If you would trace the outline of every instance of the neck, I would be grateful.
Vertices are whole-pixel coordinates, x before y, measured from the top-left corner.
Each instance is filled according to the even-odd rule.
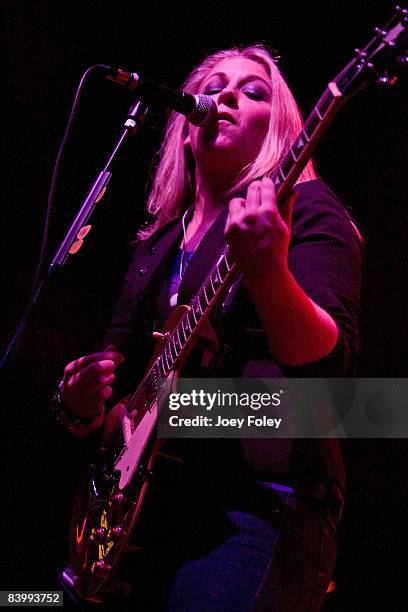
[[[196,173],[196,191],[194,211],[194,218],[198,224],[209,224],[216,218],[223,207],[228,204],[228,199],[225,194],[228,190],[225,179],[218,177],[218,180],[212,176],[202,172],[197,168]]]
[[[214,182],[209,180],[197,171],[196,174],[196,190],[193,215],[184,233],[184,237],[182,243],[182,248],[186,248],[191,251],[196,249],[198,245],[227,202],[226,198],[222,194],[222,190],[217,188]]]

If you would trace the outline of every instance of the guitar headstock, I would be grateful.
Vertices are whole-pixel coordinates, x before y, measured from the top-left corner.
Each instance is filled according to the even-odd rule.
[[[352,93],[368,83],[373,82],[382,85],[394,85],[397,80],[397,69],[408,63],[407,35],[408,19],[408,9],[396,5],[394,14],[390,21],[382,28],[378,27],[374,28],[374,36],[363,49],[355,49],[355,57],[337,76],[334,81],[341,93],[347,95]]]

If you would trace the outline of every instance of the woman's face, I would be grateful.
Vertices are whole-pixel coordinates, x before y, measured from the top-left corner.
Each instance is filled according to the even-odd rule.
[[[242,57],[235,57],[222,60],[212,68],[204,80],[198,93],[209,95],[217,102],[218,114],[214,121],[202,128],[189,125],[189,143],[197,164],[205,165],[211,170],[218,168],[227,173],[236,173],[256,158],[268,130],[272,105],[270,78],[263,66],[252,60]]]

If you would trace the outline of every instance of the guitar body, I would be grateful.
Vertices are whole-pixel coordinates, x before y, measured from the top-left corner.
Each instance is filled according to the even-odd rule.
[[[156,461],[167,462],[176,467],[183,461],[177,456],[160,453],[164,440],[155,439],[155,429],[161,402],[166,398],[177,378],[177,370],[173,370],[163,384],[161,394],[151,403],[142,384],[133,396],[128,396],[112,408],[107,418],[101,446],[94,462],[86,468],[81,480],[71,522],[70,536],[69,563],[60,573],[64,587],[76,598],[97,604],[103,602],[103,594],[109,587],[116,574],[120,560],[128,553],[132,553],[132,563],[137,563],[138,551],[143,552],[137,541],[137,525],[150,482],[155,476]],[[188,310],[188,306],[180,306],[170,316],[163,330],[163,338],[159,339],[150,363],[160,354],[167,334],[171,333]],[[118,432],[122,443],[117,445]]]
[[[109,586],[117,571],[119,561],[128,552],[137,550],[137,546],[130,543],[145,497],[154,465],[155,454],[151,448],[150,456],[146,453],[146,464],[141,463],[132,481],[132,485],[120,490],[114,474],[108,476],[108,483],[104,478],[103,460],[99,459],[98,464],[89,466],[83,477],[79,488],[71,525],[69,559],[69,565],[63,571],[62,575],[64,582],[80,599],[98,603],[103,602],[103,593]]]

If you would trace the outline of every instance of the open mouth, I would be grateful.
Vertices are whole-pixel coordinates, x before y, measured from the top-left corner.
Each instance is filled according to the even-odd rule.
[[[223,121],[221,120],[227,121],[230,123],[231,123],[235,124],[236,122],[233,116],[227,113],[222,112],[217,114],[217,121]]]

